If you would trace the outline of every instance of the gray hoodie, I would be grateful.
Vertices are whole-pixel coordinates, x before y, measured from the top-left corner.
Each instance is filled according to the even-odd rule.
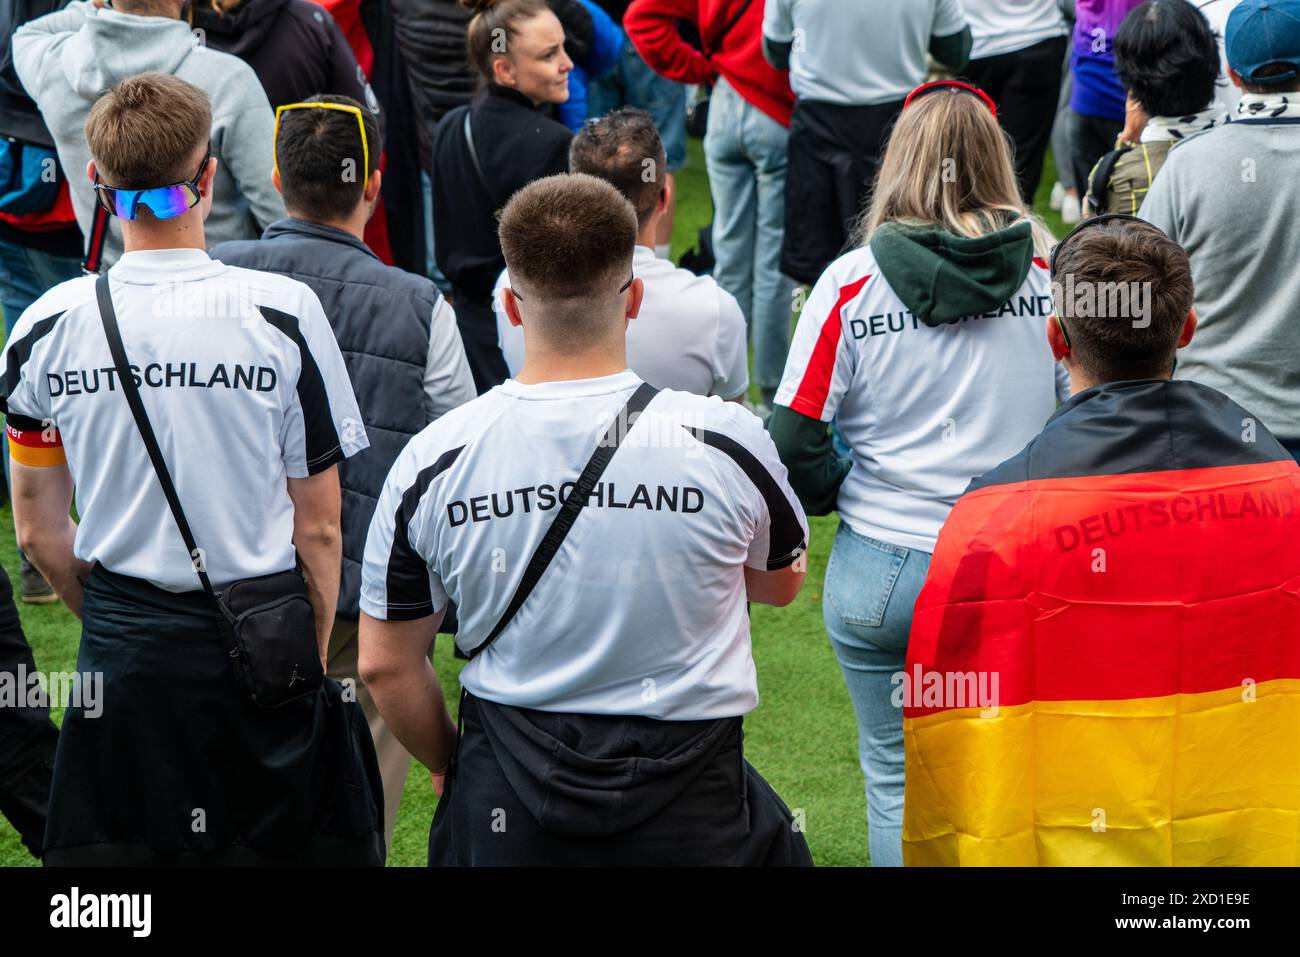
[[[255,72],[239,58],[200,45],[185,21],[96,9],[88,2],[73,2],[67,8],[24,24],[13,36],[13,60],[19,78],[35,102],[51,132],[61,162],[69,177],[72,204],[83,235],[90,236],[95,202],[90,180],[84,175],[90,156],[84,133],[84,122],[94,100],[112,85],[129,76],[152,71],[176,76],[205,91],[213,104],[212,153],[218,159],[212,209],[204,230],[209,246],[227,240],[258,238],[261,228],[286,215],[282,201],[271,181],[274,115]],[[112,217],[103,256],[105,266],[113,264],[122,252],[121,231]]]

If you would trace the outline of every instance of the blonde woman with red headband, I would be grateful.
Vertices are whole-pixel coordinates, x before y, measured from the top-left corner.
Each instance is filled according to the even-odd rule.
[[[854,249],[833,262],[816,284],[801,314],[769,426],[794,486],[810,515],[838,511],[841,520],[824,582],[824,619],[857,714],[860,762],[866,779],[869,845],[873,865],[900,865],[904,775],[902,707],[922,687],[903,672],[913,608],[941,525],[970,480],[1020,450],[1042,427],[1066,388],[1042,330],[1053,306],[1046,257],[1052,238],[1021,201],[1009,147],[990,98],[974,86],[947,80],[917,88],[909,98],[890,137]],[[848,459],[835,453],[831,421],[848,447]],[[997,690],[987,681],[975,691]]]

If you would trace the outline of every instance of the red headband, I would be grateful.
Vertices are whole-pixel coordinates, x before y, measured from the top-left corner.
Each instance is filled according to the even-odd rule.
[[[978,97],[986,104],[993,116],[997,117],[997,107],[994,101],[981,89],[973,85],[957,80],[940,80],[921,85],[912,91],[906,99],[903,107],[904,111],[918,98],[940,88],[953,88],[965,91]]]

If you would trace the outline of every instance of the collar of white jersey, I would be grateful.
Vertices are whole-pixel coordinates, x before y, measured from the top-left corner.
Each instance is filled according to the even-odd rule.
[[[523,384],[514,379],[508,379],[497,387],[506,395],[526,400],[547,400],[597,396],[627,391],[639,386],[642,380],[629,368],[615,374],[593,378],[551,381],[534,384]]]
[[[108,271],[115,281],[148,285],[172,282],[182,279],[195,280],[217,275],[227,268],[223,263],[210,258],[204,250],[191,248],[126,251]]]
[[[679,267],[671,260],[657,255],[652,248],[641,245],[636,245],[634,253],[632,271],[635,277],[645,279],[656,279],[675,274],[679,271]]]

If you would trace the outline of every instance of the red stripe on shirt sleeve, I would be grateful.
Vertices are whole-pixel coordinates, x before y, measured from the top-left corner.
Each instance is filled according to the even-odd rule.
[[[804,415],[821,420],[833,376],[842,330],[840,311],[859,294],[872,275],[867,275],[849,285],[841,287],[837,301],[821,327],[818,338],[797,391],[790,405],[791,409]]]
[[[1047,261],[1041,257],[1035,256],[1032,261],[1034,265],[1043,270],[1049,270],[1049,265]]]

